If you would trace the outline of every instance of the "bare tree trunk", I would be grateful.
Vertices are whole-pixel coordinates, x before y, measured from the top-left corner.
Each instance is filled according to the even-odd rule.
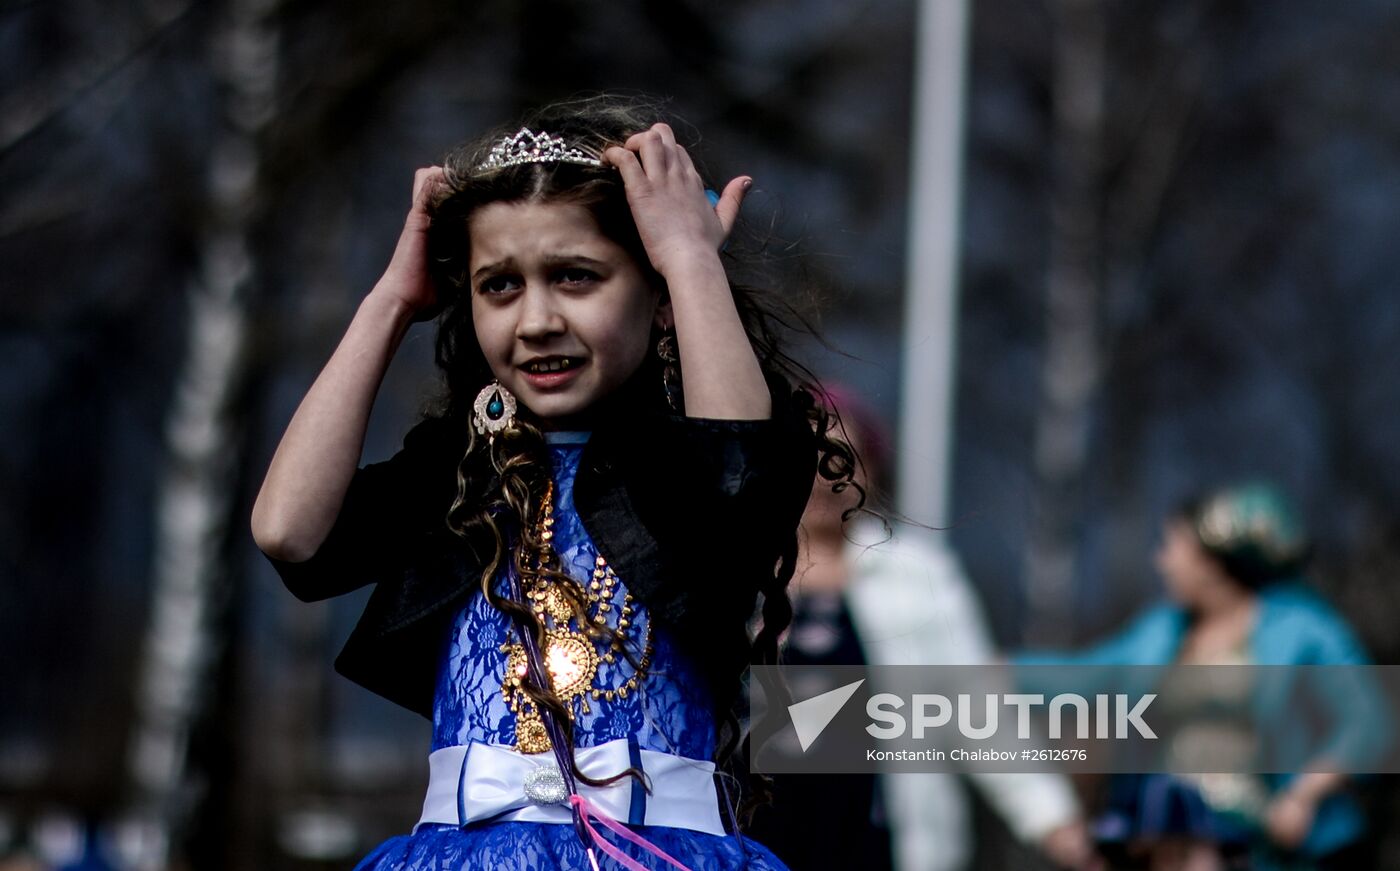
[[[158,492],[153,592],[137,691],[136,712],[128,759],[135,818],[143,835],[139,868],[166,868],[178,854],[181,833],[198,801],[198,784],[187,763],[191,731],[210,696],[208,683],[224,647],[219,612],[230,592],[227,553],[237,503],[236,483],[243,447],[243,410],[239,401],[249,346],[248,314],[258,270],[250,239],[259,209],[262,165],[258,136],[276,112],[278,37],[273,13],[277,0],[230,0],[214,34],[215,70],[222,93],[224,128],[210,156],[206,222],[201,233],[198,268],[188,287],[187,351],[176,383],[167,426],[167,457]]]
[[[1101,191],[1106,52],[1106,10],[1103,0],[1054,0],[1052,102],[1054,159],[1042,391],[1035,425],[1033,455],[1036,505],[1033,514],[1025,568],[1030,641],[1043,644],[1064,642],[1073,637],[1073,583],[1077,572],[1079,527],[1084,507],[1091,413],[1101,376]]]

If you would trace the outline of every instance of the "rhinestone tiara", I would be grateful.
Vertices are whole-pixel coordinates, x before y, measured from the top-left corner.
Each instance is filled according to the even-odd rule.
[[[527,163],[550,163],[557,162],[599,167],[603,165],[601,161],[576,147],[569,146],[564,139],[545,132],[534,132],[527,128],[521,128],[517,133],[503,138],[493,146],[487,158],[476,168],[476,172],[487,172]]]

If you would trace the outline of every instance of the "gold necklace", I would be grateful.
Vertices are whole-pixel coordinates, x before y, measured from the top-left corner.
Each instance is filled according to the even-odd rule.
[[[615,635],[607,650],[601,654],[593,641],[615,603],[617,576],[601,554],[597,558],[586,592],[572,579],[547,579],[542,569],[557,568],[557,556],[552,549],[554,485],[550,481],[543,499],[536,531],[542,550],[537,570],[528,580],[525,598],[545,628],[544,663],[552,689],[570,716],[574,720],[574,700],[578,698],[583,714],[590,713],[589,699],[610,701],[628,696],[645,674],[654,649],[650,620],[644,628],[643,652],[636,671],[617,689],[605,689],[594,686],[600,664],[613,664],[622,651],[635,610],[631,592],[623,593]],[[528,659],[522,642],[504,643],[499,650],[508,655],[501,691],[516,720],[516,745],[522,753],[533,754],[551,750],[551,743],[538,708],[521,687],[528,670]],[[574,584],[576,593],[592,608],[582,628],[561,585]]]

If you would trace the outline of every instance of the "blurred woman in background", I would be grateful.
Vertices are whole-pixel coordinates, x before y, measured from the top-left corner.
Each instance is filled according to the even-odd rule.
[[[1387,740],[1387,718],[1362,670],[1328,670],[1316,684],[1348,715],[1318,731],[1290,706],[1291,690],[1316,676],[1302,670],[1218,670],[1205,682],[1188,668],[1175,670],[1158,689],[1158,706],[1176,725],[1166,758],[1172,772],[1215,771],[1210,774],[1165,773],[1115,776],[1110,785],[1110,807],[1095,828],[1100,840],[1128,860],[1143,862],[1154,871],[1215,871],[1227,868],[1282,869],[1355,869],[1365,824],[1360,810],[1346,790],[1345,771],[1376,757]],[[1078,654],[1022,654],[1017,664],[1281,666],[1365,665],[1369,659],[1344,619],[1302,582],[1301,573],[1311,547],[1295,512],[1274,486],[1251,483],[1221,489],[1202,499],[1190,500],[1165,521],[1154,563],[1164,579],[1170,602],[1148,610],[1117,636]],[[1270,770],[1270,759],[1293,759],[1296,774],[1272,775],[1246,773]],[[1033,689],[1035,669],[1022,669],[1022,689]]]

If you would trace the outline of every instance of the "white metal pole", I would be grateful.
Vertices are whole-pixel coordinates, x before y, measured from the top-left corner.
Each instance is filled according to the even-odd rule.
[[[915,521],[938,527],[947,526],[955,368],[959,234],[963,163],[964,117],[970,10],[967,0],[921,0],[918,15],[910,174],[910,195],[897,482],[899,511]]]

